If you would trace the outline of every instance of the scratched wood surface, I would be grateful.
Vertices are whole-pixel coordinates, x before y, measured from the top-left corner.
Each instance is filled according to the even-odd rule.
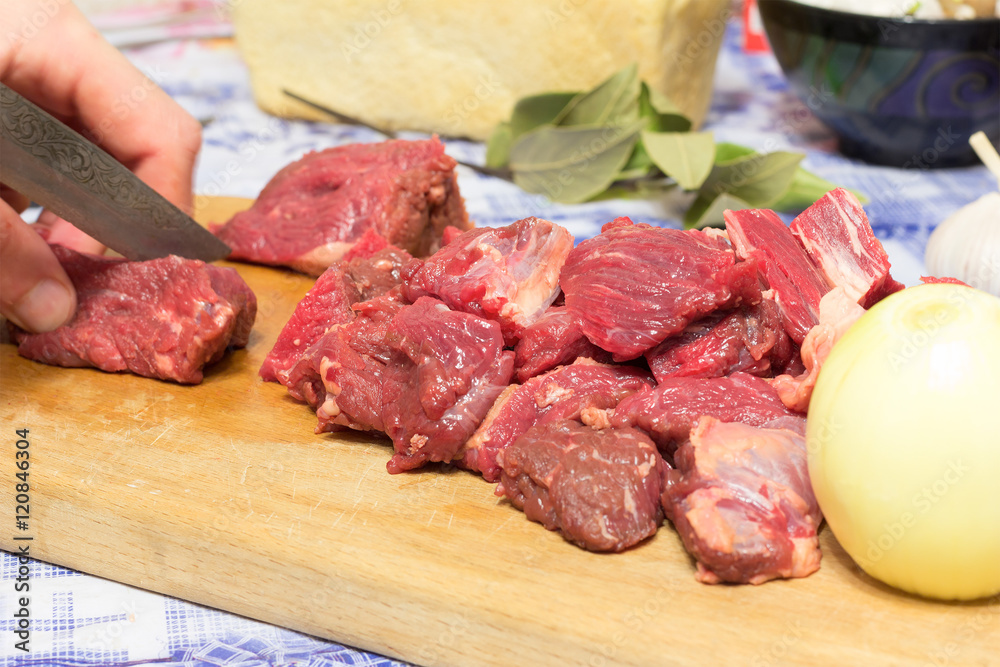
[[[772,582],[759,587],[707,586],[694,582],[692,563],[669,524],[648,542],[621,555],[596,555],[577,549],[493,496],[493,487],[471,473],[441,468],[393,476],[384,471],[391,445],[362,435],[313,435],[314,415],[277,385],[261,383],[255,372],[311,280],[282,270],[234,264],[257,294],[261,310],[248,348],[228,355],[195,388],[86,369],[53,368],[19,358],[12,345],[0,345],[0,421],[7,430],[0,466],[0,516],[13,520],[14,428],[31,429],[33,553],[42,560],[418,663],[454,665],[559,665],[996,664],[1000,657],[1000,606],[994,601],[946,605],[897,593],[862,574],[824,528],[822,570],[805,580]],[[216,198],[200,209],[201,221],[220,221],[248,202]],[[0,548],[14,550],[11,530],[0,530]]]

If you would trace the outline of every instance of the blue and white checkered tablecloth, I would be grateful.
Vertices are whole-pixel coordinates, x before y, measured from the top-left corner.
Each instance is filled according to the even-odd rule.
[[[0,551],[0,661],[4,665],[156,665],[162,667],[296,665],[318,667],[337,665],[396,665],[400,663],[323,640],[32,560],[32,652],[27,655],[13,649],[17,557]],[[897,278],[911,286],[923,272],[923,248],[932,229],[951,213],[997,186],[985,167],[945,170],[903,170],[869,165],[838,156],[834,137],[788,90],[772,55],[746,55],[739,45],[739,24],[730,24],[718,64],[714,100],[707,125],[718,139],[766,150],[794,149],[807,153],[803,166],[834,182],[866,193],[872,201],[866,207],[876,233],[886,246]],[[231,41],[211,38],[177,39],[175,31],[170,38],[124,49],[136,64],[205,124],[203,148],[196,176],[196,191],[201,194],[254,197],[276,170],[310,150],[351,142],[378,140],[378,134],[362,128],[283,120],[263,114],[253,103],[248,75]],[[460,186],[472,218],[480,225],[505,224],[527,215],[539,215],[566,226],[579,240],[598,233],[601,225],[619,215],[662,225],[677,225],[683,202],[676,194],[655,200],[609,200],[572,206],[554,205],[511,184],[460,168]],[[448,142],[448,153],[468,161],[482,161],[485,149],[480,143]],[[225,35],[229,26],[220,14],[191,31],[198,35]],[[151,33],[140,29],[138,41],[149,42]],[[128,30],[115,35],[127,44]]]

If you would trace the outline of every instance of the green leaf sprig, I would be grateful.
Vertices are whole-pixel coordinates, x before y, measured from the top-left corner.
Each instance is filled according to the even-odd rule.
[[[781,211],[802,210],[837,186],[801,168],[803,154],[782,151],[764,154],[736,144],[716,143],[711,132],[691,131],[692,123],[666,96],[639,80],[637,66],[632,63],[589,91],[544,93],[523,98],[515,106],[509,120],[499,124],[487,142],[486,167],[509,170],[513,181],[528,192],[545,195],[557,203],[580,203],[605,194],[612,188],[652,194],[676,187],[698,193],[683,219],[686,228],[722,225],[725,209],[770,208]]]

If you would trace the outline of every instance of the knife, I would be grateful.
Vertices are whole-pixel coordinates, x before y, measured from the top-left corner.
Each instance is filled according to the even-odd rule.
[[[128,259],[145,260],[173,254],[209,262],[229,256],[229,247],[156,192],[106,152],[0,82],[0,181],[63,218]]]

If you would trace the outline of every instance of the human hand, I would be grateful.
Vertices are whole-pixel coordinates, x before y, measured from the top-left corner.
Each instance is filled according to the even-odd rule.
[[[162,195],[187,212],[191,212],[193,168],[201,142],[200,124],[138,70],[119,51],[106,42],[69,0],[5,0],[0,15],[0,81],[97,143]],[[29,331],[50,331],[70,321],[76,309],[76,299],[74,287],[46,242],[58,243],[83,252],[102,253],[106,247],[47,210],[31,228],[18,215],[28,202],[12,189],[0,188],[0,314]]]

